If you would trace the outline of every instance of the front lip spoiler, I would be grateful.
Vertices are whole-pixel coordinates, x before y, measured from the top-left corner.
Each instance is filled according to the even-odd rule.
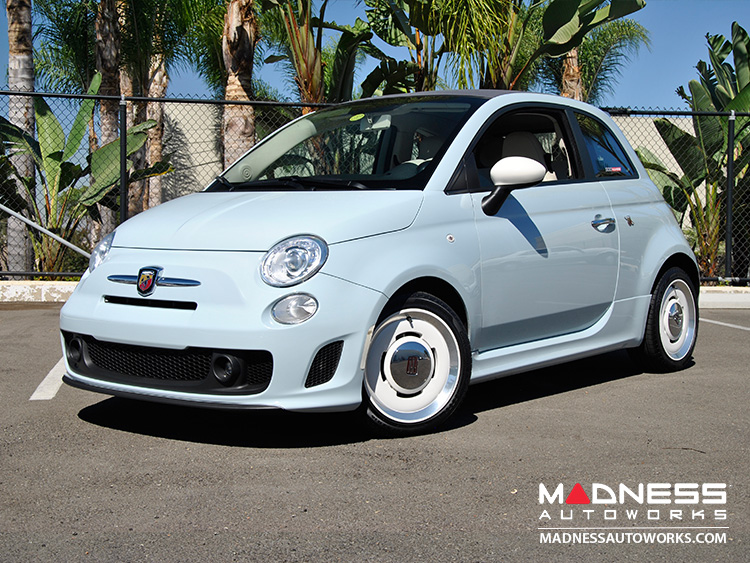
[[[183,406],[189,406],[203,408],[209,408],[217,410],[284,410],[279,407],[267,405],[251,405],[221,404],[209,402],[176,399],[168,397],[156,396],[135,392],[121,391],[95,385],[75,379],[66,373],[62,379],[64,383],[76,388],[103,394],[135,400],[144,401]]]
[[[171,287],[196,287],[201,285],[201,282],[195,280],[179,278],[159,277],[154,282],[154,286]],[[108,281],[123,284],[132,285],[136,285],[138,281],[138,276],[132,275],[111,275],[107,277]]]

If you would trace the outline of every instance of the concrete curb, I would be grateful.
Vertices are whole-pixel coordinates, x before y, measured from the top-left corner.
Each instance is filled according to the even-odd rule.
[[[65,302],[74,290],[78,282],[76,281],[0,281],[0,302]]]
[[[76,287],[77,282],[50,281],[0,281],[0,302],[65,302]],[[750,287],[712,287],[701,287],[699,304],[702,309],[750,309]]]
[[[750,287],[725,287],[710,286],[706,287],[701,287],[699,303],[701,309],[746,309],[750,308]]]

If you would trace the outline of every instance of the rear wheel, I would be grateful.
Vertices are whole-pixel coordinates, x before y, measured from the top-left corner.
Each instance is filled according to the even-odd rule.
[[[697,338],[698,322],[698,309],[696,289],[687,274],[680,268],[675,267],[666,271],[657,284],[651,300],[644,338],[642,345],[633,351],[636,358],[645,369],[664,372],[682,369],[690,362]]]
[[[442,301],[426,293],[415,293],[384,316],[375,329],[366,358],[364,383],[368,418],[378,428],[392,434],[412,434],[430,430],[442,423],[454,412],[465,395],[471,373],[471,358],[469,342],[464,325],[451,308]]]

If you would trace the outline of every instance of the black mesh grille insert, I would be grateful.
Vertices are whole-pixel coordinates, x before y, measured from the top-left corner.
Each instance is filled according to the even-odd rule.
[[[87,349],[92,362],[99,368],[120,374],[137,377],[177,381],[199,381],[205,379],[209,374],[212,355],[210,351],[176,350],[130,346],[98,341],[94,339],[87,339]]]
[[[343,341],[336,341],[325,346],[318,351],[313,361],[304,386],[308,388],[323,384],[331,380],[337,368],[343,348]]]
[[[247,372],[246,375],[246,384],[252,386],[263,386],[264,389],[270,382],[273,369],[273,362],[271,353],[258,352],[254,361],[248,361],[246,365]]]
[[[121,344],[98,340],[88,335],[78,335],[63,331],[68,360],[73,370],[82,375],[98,379],[162,389],[169,389],[199,393],[204,392],[224,394],[256,394],[265,390],[270,384],[273,373],[273,355],[267,350],[226,350],[192,347],[178,350]],[[239,370],[234,377],[219,377],[221,372],[213,372],[225,361],[231,361]]]

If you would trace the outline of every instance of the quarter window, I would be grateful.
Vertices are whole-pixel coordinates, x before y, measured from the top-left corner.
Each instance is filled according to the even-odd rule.
[[[632,166],[623,148],[606,126],[592,117],[576,113],[576,118],[582,132],[584,143],[587,149],[594,172],[597,178],[608,177],[634,177]]]

